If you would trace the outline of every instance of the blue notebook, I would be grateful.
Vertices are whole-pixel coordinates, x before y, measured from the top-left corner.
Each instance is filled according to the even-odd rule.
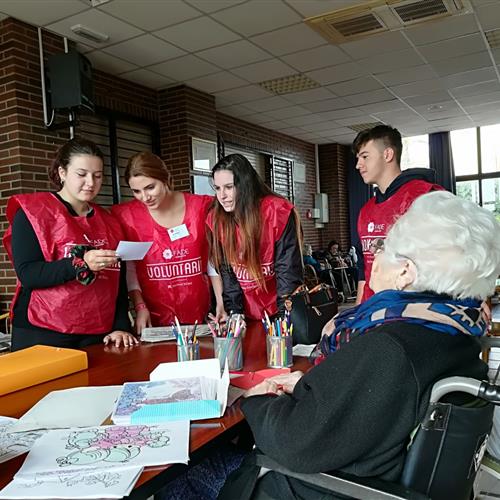
[[[198,400],[196,401],[185,401],[155,404],[148,404],[133,412],[130,416],[130,424],[153,424],[171,421],[207,419],[210,418],[219,418],[221,409],[219,400]]]

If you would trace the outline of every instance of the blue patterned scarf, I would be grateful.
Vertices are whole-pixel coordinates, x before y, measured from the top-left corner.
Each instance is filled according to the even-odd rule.
[[[481,301],[473,299],[454,299],[448,296],[428,293],[387,290],[377,293],[365,302],[353,308],[343,311],[336,316],[334,330],[332,336],[323,336],[320,342],[320,350],[325,355],[335,351],[355,337],[382,324],[391,322],[400,321],[416,324],[451,335],[465,334],[480,337],[486,332],[486,324],[481,314],[480,307]]]

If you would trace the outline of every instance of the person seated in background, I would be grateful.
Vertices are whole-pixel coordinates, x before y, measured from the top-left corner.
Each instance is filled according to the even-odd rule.
[[[311,265],[319,276],[319,272],[320,274],[322,270],[321,264],[312,256],[313,252],[312,245],[308,244],[305,244],[303,250],[303,259],[304,265]]]
[[[340,250],[339,242],[332,240],[329,243],[325,253],[325,257],[331,266],[336,281],[339,287],[343,288],[341,269],[344,267],[347,277],[350,281],[349,285],[353,289],[357,288],[358,276],[358,271],[351,258],[350,252],[343,256]],[[347,290],[343,290],[345,294]]]
[[[481,302],[492,292],[500,267],[500,226],[491,213],[471,202],[442,191],[423,195],[416,200],[406,214],[400,217],[388,233],[384,248],[375,255],[369,286],[377,293],[363,304],[339,314],[321,344],[326,357],[305,375],[295,372],[269,379],[247,391],[240,406],[253,433],[257,448],[285,467],[297,472],[312,473],[340,470],[359,476],[379,477],[391,481],[398,481],[404,462],[410,435],[425,413],[433,384],[444,377],[463,376],[484,380],[488,366],[479,358],[480,346],[478,339],[487,329],[480,310]],[[250,498],[283,499],[334,498],[321,490],[275,472],[269,472],[258,479],[259,469],[253,464],[251,455],[227,481],[218,498]],[[332,379],[341,381],[332,391]],[[249,490],[248,497],[240,494]]]

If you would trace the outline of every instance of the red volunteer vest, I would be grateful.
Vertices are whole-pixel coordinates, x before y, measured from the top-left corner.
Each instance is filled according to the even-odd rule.
[[[372,197],[362,208],[359,214],[357,228],[362,247],[366,282],[364,288],[362,303],[375,294],[369,285],[374,256],[370,249],[370,247],[375,240],[381,239],[385,239],[388,231],[397,218],[406,212],[416,198],[431,191],[444,189],[441,186],[427,182],[423,180],[412,180],[400,187],[390,198],[380,203],[375,203],[375,197]]]
[[[260,257],[262,265],[262,270],[266,285],[266,290],[259,286],[258,282],[249,275],[247,267],[240,262],[232,266],[243,293],[244,311],[247,318],[260,320],[263,316],[265,310],[270,316],[278,313],[277,302],[277,289],[274,265],[275,257],[275,244],[281,237],[289,219],[293,206],[290,202],[282,198],[274,196],[267,196],[262,200],[260,208],[261,212],[262,228],[260,246]],[[207,223],[212,230],[213,227],[212,218],[210,213]],[[240,241],[240,235],[237,227],[236,241]]]
[[[176,316],[182,324],[192,324],[196,321],[203,322],[209,310],[210,304],[210,289],[206,273],[208,258],[208,246],[205,229],[205,218],[214,197],[184,193],[185,213],[183,223],[187,228],[189,235],[172,242],[166,229],[155,222],[144,204],[136,200],[113,207],[112,212],[119,218],[128,241],[153,241],[153,245],[142,261],[136,261],[137,276],[142,290],[142,294],[150,312],[153,326],[169,326]]]
[[[28,311],[28,319],[33,325],[63,333],[74,334],[105,334],[110,332],[113,327],[119,284],[119,266],[98,272],[95,282],[85,287],[76,280],[49,288],[32,290]],[[22,209],[30,222],[37,237],[46,262],[56,261],[69,256],[69,252],[74,245],[91,245],[98,249],[115,249],[121,237],[121,230],[117,221],[105,210],[94,204],[89,204],[94,210],[94,215],[90,217],[72,217],[64,204],[51,193],[34,193],[12,196],[9,200],[7,207],[7,218],[11,224],[17,211]],[[3,238],[4,245],[12,262],[11,245],[11,225]],[[11,306],[13,310],[21,285],[18,280],[15,296]]]

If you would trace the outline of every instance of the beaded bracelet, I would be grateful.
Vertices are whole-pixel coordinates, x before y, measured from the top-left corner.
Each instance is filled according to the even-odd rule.
[[[146,303],[142,302],[137,304],[134,307],[135,311],[138,312],[142,310],[148,309],[147,308]]]

